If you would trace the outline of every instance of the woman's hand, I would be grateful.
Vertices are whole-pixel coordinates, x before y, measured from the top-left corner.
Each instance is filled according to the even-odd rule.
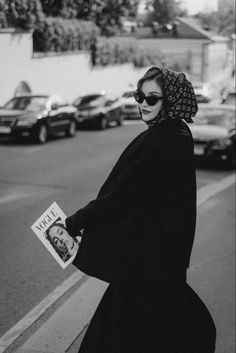
[[[79,237],[77,236],[82,237],[83,233],[83,229],[79,227],[78,226],[78,221],[75,216],[76,215],[72,215],[72,216],[66,218],[65,221],[66,228],[70,236],[74,238]]]

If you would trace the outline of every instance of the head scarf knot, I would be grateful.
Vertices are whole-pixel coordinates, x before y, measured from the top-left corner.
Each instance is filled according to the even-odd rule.
[[[163,104],[157,116],[152,120],[146,123],[150,126],[163,121],[173,119],[184,119],[187,123],[193,122],[192,118],[197,114],[198,108],[196,97],[191,82],[187,78],[185,74],[183,73],[176,72],[172,70],[164,68],[152,67],[147,72],[151,70],[158,70],[162,75],[164,79],[164,99]]]

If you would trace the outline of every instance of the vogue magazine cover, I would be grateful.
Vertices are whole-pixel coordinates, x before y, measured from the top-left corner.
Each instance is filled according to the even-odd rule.
[[[31,227],[34,232],[47,249],[60,265],[64,269],[72,262],[75,257],[79,247],[80,237],[72,238],[68,233],[65,226],[65,218],[67,217],[55,201],[37,220]]]

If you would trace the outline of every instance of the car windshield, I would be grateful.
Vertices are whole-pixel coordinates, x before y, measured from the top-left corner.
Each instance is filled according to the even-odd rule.
[[[95,101],[99,101],[100,98],[101,100],[102,95],[98,94],[93,94],[95,95],[89,95],[82,97],[78,98],[74,103],[74,105],[78,106],[79,105],[86,105],[91,103]]]
[[[195,119],[194,118],[194,123],[201,125],[212,125],[225,127],[229,127],[235,124],[235,111],[233,110],[220,109],[216,108],[218,109],[199,109]]]
[[[236,101],[236,93],[234,92],[230,93],[229,93],[224,103],[226,104],[235,105]]]
[[[123,93],[122,97],[126,98],[133,97],[134,91],[128,91],[124,93]]]
[[[11,110],[19,110],[34,111],[38,111],[46,108],[45,107],[45,106],[48,99],[47,97],[15,97],[13,98],[3,106],[4,109]]]

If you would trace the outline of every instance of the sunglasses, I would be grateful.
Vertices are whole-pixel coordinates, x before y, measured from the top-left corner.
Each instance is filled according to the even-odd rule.
[[[136,90],[133,95],[137,103],[141,104],[145,99],[146,101],[146,103],[150,106],[154,106],[158,101],[163,99],[165,97],[156,96],[158,95],[153,95],[145,96],[145,95],[142,91],[138,90]]]

